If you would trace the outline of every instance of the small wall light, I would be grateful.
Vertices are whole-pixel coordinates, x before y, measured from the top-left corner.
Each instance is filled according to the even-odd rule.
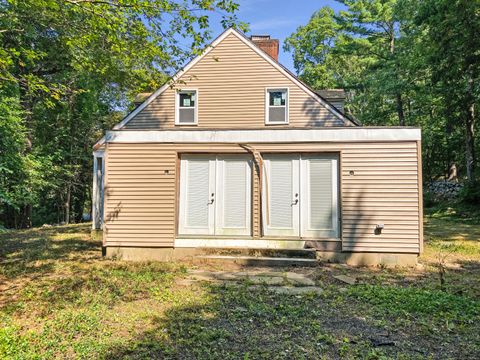
[[[385,226],[383,225],[385,224],[377,224],[375,227],[375,234],[377,235],[381,234],[381,233]]]
[[[349,173],[349,175],[353,176],[354,174],[355,176],[355,172],[352,170],[350,170]]]
[[[164,174],[169,174],[169,170],[164,170]]]

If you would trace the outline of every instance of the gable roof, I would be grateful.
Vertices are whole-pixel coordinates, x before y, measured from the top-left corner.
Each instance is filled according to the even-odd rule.
[[[304,91],[327,109],[338,118],[345,123],[350,123],[356,126],[359,125],[336,108],[320,95],[313,90],[299,79],[289,70],[271,57],[261,49],[243,33],[238,30],[230,27],[221,34],[199,55],[193,59],[182,69],[176,73],[173,77],[157,90],[151,94],[148,98],[131,112],[119,123],[114,126],[112,130],[118,130],[122,128],[132,119],[172,85],[176,82],[188,71],[203,58],[230,34],[234,35],[270,64]],[[96,150],[105,143],[106,137],[104,136],[92,147]]]
[[[346,96],[345,91],[344,89],[320,89],[314,91],[320,96],[326,99],[344,100]]]

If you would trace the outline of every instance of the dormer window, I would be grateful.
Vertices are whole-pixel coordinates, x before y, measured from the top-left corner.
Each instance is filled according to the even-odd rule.
[[[266,124],[288,124],[288,88],[268,88],[266,91]]]
[[[176,96],[177,96],[176,101],[177,104],[176,109],[176,125],[188,125],[197,124],[197,115],[198,97],[197,90],[178,90]]]

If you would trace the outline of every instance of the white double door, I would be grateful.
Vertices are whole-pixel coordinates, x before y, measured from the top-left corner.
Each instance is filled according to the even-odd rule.
[[[251,167],[251,160],[248,156],[236,155],[225,155],[221,156],[209,155],[185,155],[181,158],[180,181],[179,235],[251,235],[251,186],[252,182]]]
[[[289,154],[287,155],[264,155],[263,200],[262,198],[264,232],[266,236],[288,236],[312,238],[338,238],[338,157],[334,154],[321,154],[303,155]]]

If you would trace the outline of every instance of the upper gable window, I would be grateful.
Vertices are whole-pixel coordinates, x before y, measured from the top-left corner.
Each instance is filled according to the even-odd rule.
[[[288,116],[288,88],[268,88],[266,91],[266,124],[288,124],[289,121]]]
[[[186,125],[197,124],[197,117],[198,97],[197,90],[179,90],[176,95],[177,96],[176,103],[176,119],[175,123],[178,125]]]

